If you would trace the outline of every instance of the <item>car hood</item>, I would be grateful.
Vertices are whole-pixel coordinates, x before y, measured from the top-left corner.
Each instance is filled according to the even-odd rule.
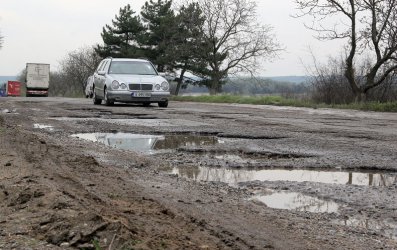
[[[129,83],[162,83],[163,81],[167,81],[161,76],[157,75],[124,75],[114,74],[110,74],[110,76],[114,79],[112,80],[116,80],[120,82]]]

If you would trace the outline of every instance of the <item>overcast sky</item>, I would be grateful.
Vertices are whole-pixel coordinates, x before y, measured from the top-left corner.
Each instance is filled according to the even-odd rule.
[[[146,0],[17,0],[1,0],[0,9],[0,31],[4,39],[3,47],[0,51],[0,75],[16,75],[24,68],[27,62],[50,63],[52,70],[56,69],[59,61],[69,52],[82,47],[102,43],[100,34],[104,25],[110,23],[121,7],[129,4],[138,13]],[[296,19],[291,17],[296,11],[293,0],[258,0],[258,16],[260,21],[274,27],[274,31],[279,41],[287,49],[271,62],[263,63],[261,71],[264,76],[306,75],[305,66],[312,62],[309,47],[312,49],[318,60],[325,60],[327,56],[337,54],[340,50],[340,44],[333,42],[320,42],[313,38],[314,33],[305,29],[303,25],[303,19]]]

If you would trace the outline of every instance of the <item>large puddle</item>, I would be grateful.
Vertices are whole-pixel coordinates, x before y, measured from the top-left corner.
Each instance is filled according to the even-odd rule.
[[[276,209],[282,209],[300,212],[323,213],[338,213],[340,205],[336,202],[319,199],[315,197],[305,195],[300,193],[292,192],[276,192],[268,190],[269,194],[254,196],[251,200],[259,201],[268,207]],[[333,220],[334,223],[350,227],[361,229],[372,232],[376,232],[388,238],[396,240],[397,238],[397,222],[390,218],[388,219],[376,219],[358,215],[341,220]]]
[[[149,135],[141,134],[119,133],[87,133],[83,134],[76,134],[71,136],[74,137],[94,142],[99,142],[106,145],[120,149],[136,151],[140,152],[153,153],[160,150],[166,150],[175,149],[183,147],[197,147],[215,145],[221,142],[217,137],[211,136],[189,135]]]
[[[299,170],[276,169],[256,170],[222,168],[201,167],[181,167],[172,169],[172,173],[184,177],[198,181],[221,182],[234,185],[240,182],[263,181],[282,181],[305,182],[316,182],[330,184],[359,185],[364,186],[390,186],[397,183],[397,174],[387,173],[373,173],[351,172],[329,171]]]
[[[297,211],[301,212],[324,213],[337,213],[339,206],[336,202],[328,201],[323,200],[313,197],[294,192],[277,192],[267,195],[256,196],[251,199],[259,201],[265,204],[266,206],[277,209],[284,209]]]

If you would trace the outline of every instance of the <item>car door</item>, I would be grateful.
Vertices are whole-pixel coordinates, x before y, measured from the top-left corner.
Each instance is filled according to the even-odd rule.
[[[96,95],[102,98],[104,97],[104,86],[106,78],[106,74],[105,69],[106,69],[109,62],[109,60],[103,60],[103,61],[99,66],[97,70],[94,75],[94,80]]]

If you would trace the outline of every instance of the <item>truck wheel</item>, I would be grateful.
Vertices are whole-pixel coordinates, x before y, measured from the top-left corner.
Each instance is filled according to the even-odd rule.
[[[168,100],[160,102],[158,104],[159,107],[166,108],[168,107]]]
[[[102,102],[102,100],[97,98],[95,89],[93,92],[93,101],[94,105],[100,105]]]
[[[107,90],[105,87],[104,94],[104,98],[105,104],[106,106],[110,106],[114,105],[114,101],[109,99],[108,100],[108,95]]]
[[[144,102],[141,104],[145,107],[149,107],[151,103],[149,102]]]

